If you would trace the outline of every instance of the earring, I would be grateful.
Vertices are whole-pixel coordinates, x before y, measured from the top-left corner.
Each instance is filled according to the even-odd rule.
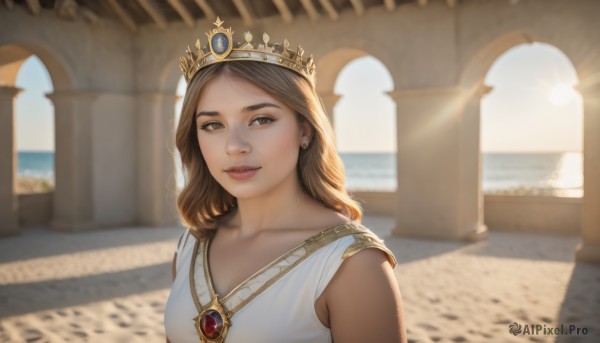
[[[305,142],[301,144],[302,149],[304,150],[308,147],[308,143],[306,142]]]

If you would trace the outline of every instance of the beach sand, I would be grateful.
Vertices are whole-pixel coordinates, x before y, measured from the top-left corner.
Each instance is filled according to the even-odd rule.
[[[574,236],[526,234],[491,231],[487,240],[473,243],[440,241],[393,237],[389,230],[393,225],[393,218],[369,216],[362,222],[382,237],[394,252],[399,263],[395,271],[403,297],[406,324],[410,342],[600,342],[600,265],[573,262],[574,251],[581,238]],[[177,238],[183,232],[182,228],[140,228],[102,230],[74,233],[55,232],[44,228],[24,229],[22,235],[0,239],[0,342],[164,342],[163,314],[171,283],[171,264]],[[546,328],[572,325],[587,329],[587,335],[511,335],[508,326],[514,321],[521,325],[539,325]]]

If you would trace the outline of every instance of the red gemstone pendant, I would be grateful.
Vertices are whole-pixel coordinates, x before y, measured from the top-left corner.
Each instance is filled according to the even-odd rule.
[[[215,310],[207,310],[203,315],[200,321],[200,327],[204,336],[211,340],[218,339],[221,335],[223,330],[224,324],[223,318],[219,312]]]
[[[204,307],[200,315],[194,318],[195,327],[202,342],[217,343],[223,343],[227,334],[228,328],[231,325],[222,304],[218,301],[218,295],[215,295],[210,304]]]

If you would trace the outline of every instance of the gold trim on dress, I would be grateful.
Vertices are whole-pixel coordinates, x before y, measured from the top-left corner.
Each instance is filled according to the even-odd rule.
[[[343,259],[367,247],[376,247],[385,251],[392,266],[395,266],[395,259],[392,254],[376,237],[371,231],[359,224],[348,222],[324,230],[306,240],[263,267],[238,285],[221,299],[215,292],[211,274],[208,255],[211,238],[196,242],[190,267],[190,285],[194,302],[200,315],[195,318],[195,323],[199,323],[203,314],[209,309],[215,309],[219,306],[221,315],[227,319],[228,326],[232,324],[228,321],[235,313],[246,305],[299,264],[321,248],[344,236],[354,235],[356,241],[345,251]],[[195,282],[196,266],[196,259],[199,254],[202,258],[204,277],[198,280],[204,279],[212,302],[207,306],[202,306],[197,293]],[[259,281],[257,277],[272,270],[273,276],[264,281]],[[221,336],[225,340],[226,329]],[[199,336],[204,339],[200,331]]]
[[[380,250],[384,252],[393,270],[397,266],[397,261],[395,257],[391,251],[384,245],[383,241],[373,234],[367,233],[363,233],[354,236],[355,242],[347,248],[342,256],[343,260],[354,255],[355,254],[364,249],[371,248],[375,248]]]

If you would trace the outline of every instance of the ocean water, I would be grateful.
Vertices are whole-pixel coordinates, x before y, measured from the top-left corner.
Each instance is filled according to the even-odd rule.
[[[583,157],[581,152],[557,152],[555,153],[484,153],[482,157],[482,187],[485,194],[545,195],[567,197],[583,197]],[[365,190],[392,191],[397,189],[396,172],[396,155],[392,153],[365,154],[361,153],[340,153],[346,169],[347,182],[346,187],[353,190]]]
[[[483,189],[486,194],[537,194],[570,197],[583,197],[583,158],[581,152],[558,152],[556,153],[484,153],[482,159],[483,175]],[[396,153],[339,153],[344,163],[347,178],[346,187],[351,190],[393,191],[397,189],[396,175]],[[18,152],[18,175],[39,177],[54,180],[54,152]]]
[[[24,176],[48,179],[54,181],[54,152],[21,151],[17,153],[18,163],[18,170],[17,172],[19,176]]]

